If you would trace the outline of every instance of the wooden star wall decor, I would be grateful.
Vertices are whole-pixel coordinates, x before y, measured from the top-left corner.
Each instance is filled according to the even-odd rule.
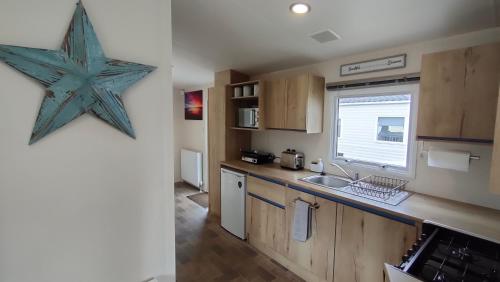
[[[46,93],[42,102],[29,144],[31,145],[50,133],[63,126],[85,113],[90,113],[135,139],[135,134],[122,102],[121,97],[125,90],[156,69],[156,67],[111,59],[106,58],[81,1],[78,4],[60,50],[50,50],[4,45],[0,45],[0,60],[17,70],[41,83],[46,89]]]

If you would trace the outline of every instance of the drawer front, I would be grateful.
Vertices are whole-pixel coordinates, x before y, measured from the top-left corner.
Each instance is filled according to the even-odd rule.
[[[248,193],[255,195],[263,199],[273,202],[282,206],[285,206],[286,202],[285,195],[285,186],[277,184],[258,178],[251,176],[247,177],[247,189]]]

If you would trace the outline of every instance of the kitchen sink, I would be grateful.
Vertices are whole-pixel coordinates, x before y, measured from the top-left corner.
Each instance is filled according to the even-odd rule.
[[[360,186],[360,183],[349,185],[354,182],[347,178],[331,175],[312,175],[314,176],[305,177],[298,180],[335,190],[337,191],[365,198],[369,200],[383,203],[395,206],[399,205],[403,201],[408,198],[411,194],[410,192],[404,191],[404,188],[393,192],[389,197],[381,197],[380,191],[385,191],[382,189],[390,189],[392,188],[374,187],[366,187],[371,184],[365,182],[368,180],[361,180],[364,184]]]
[[[342,188],[347,186],[352,182],[348,179],[331,175],[314,175],[312,176],[306,177],[299,179],[299,180],[313,184],[319,185],[328,188],[335,189]]]

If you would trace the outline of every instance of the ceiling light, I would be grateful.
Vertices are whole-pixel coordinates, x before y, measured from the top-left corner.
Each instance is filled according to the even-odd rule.
[[[309,5],[304,3],[295,3],[290,6],[290,10],[292,13],[299,14],[305,14],[309,12],[310,12],[311,9]]]

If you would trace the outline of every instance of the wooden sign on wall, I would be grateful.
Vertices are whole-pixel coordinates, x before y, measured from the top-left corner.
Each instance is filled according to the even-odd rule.
[[[399,55],[388,57],[371,60],[341,65],[340,70],[340,76],[345,76],[358,74],[372,72],[394,69],[402,68],[406,67],[406,54]]]

